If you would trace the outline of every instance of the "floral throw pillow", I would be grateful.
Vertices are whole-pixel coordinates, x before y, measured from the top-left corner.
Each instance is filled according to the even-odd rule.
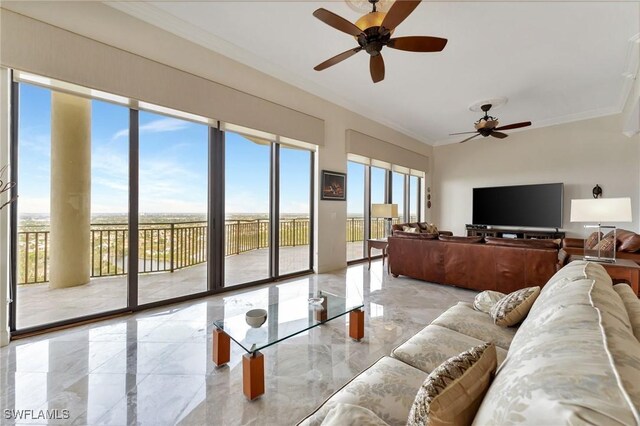
[[[447,360],[431,372],[417,393],[408,418],[407,426],[470,425],[491,382],[497,367],[496,347],[490,343],[485,343],[468,350]]]
[[[417,233],[418,232],[417,228],[409,226],[403,226],[403,232],[413,233]]]
[[[490,290],[486,290],[476,295],[473,305],[475,310],[481,311],[489,314],[496,303],[506,296],[505,294],[497,291]]]
[[[493,319],[495,324],[504,327],[514,326],[524,320],[540,292],[540,286],[521,289],[513,292],[503,298],[495,304],[490,313]]]
[[[593,250],[599,250],[602,252],[612,252],[614,251],[615,243],[613,236],[608,237],[606,235],[600,242],[593,247]]]

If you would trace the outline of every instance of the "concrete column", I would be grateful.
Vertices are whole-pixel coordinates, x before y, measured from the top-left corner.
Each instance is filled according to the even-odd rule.
[[[91,100],[62,93],[52,92],[51,105],[51,197],[50,288],[70,287],[89,283],[90,273],[91,169]]]

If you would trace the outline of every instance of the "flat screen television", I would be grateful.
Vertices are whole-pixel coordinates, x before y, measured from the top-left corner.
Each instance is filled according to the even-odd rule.
[[[473,225],[479,225],[522,227],[553,228],[561,228],[563,216],[563,183],[558,183],[546,184],[477,188],[473,188]]]

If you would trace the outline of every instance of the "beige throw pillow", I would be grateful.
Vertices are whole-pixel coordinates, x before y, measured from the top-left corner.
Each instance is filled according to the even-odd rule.
[[[495,324],[504,327],[514,326],[524,320],[540,292],[540,286],[521,289],[513,292],[503,298],[495,304],[490,313],[493,319]]]
[[[433,426],[470,425],[473,420],[492,379],[497,367],[496,350],[494,344],[484,343],[449,359],[431,372],[419,390],[417,394],[409,415],[407,426]]]
[[[489,314],[496,303],[506,296],[505,294],[497,291],[490,290],[486,290],[476,295],[473,305],[474,309]]]
[[[403,226],[403,231],[409,233],[417,233],[418,229],[414,227],[408,226]]]

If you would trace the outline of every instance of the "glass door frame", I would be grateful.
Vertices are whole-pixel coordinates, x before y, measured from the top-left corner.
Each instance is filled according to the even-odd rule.
[[[279,208],[279,185],[273,185],[279,181],[279,156],[280,142],[272,142],[270,160],[270,190],[274,196],[270,197],[270,211],[272,226],[278,232],[271,232],[271,237],[276,245],[270,246],[270,277],[259,281],[244,283],[228,287],[224,286],[224,253],[225,131],[221,130],[221,122],[217,120],[216,125],[208,124],[208,150],[207,269],[206,290],[199,292],[154,302],[142,304],[138,302],[139,204],[139,107],[129,106],[129,130],[128,197],[129,205],[128,218],[127,303],[124,307],[28,327],[17,328],[17,286],[18,200],[10,208],[9,220],[10,224],[9,241],[10,257],[9,286],[11,301],[9,305],[9,328],[12,339],[79,324],[200,298],[256,285],[314,273],[315,185],[315,151],[310,149],[310,189],[309,265],[308,269],[282,275],[278,274],[279,228],[279,219],[277,215]],[[15,79],[12,69],[10,75],[9,159],[11,164],[10,180],[15,183],[10,195],[15,196],[19,191],[18,167],[19,145],[19,90],[21,82]],[[55,87],[40,86],[52,91],[60,91]]]

